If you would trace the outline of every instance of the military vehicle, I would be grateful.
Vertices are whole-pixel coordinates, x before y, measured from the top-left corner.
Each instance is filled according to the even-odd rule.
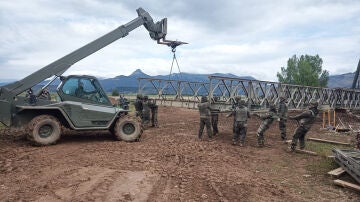
[[[23,79],[7,85],[0,87],[0,122],[11,128],[24,128],[29,139],[33,141],[36,145],[47,145],[54,144],[60,139],[62,132],[65,128],[78,131],[87,131],[108,130],[112,132],[118,140],[131,141],[135,141],[139,139],[142,133],[142,126],[140,121],[126,114],[128,110],[113,107],[109,99],[97,79],[92,76],[79,75],[61,76],[65,71],[77,62],[117,40],[128,35],[133,30],[142,25],[148,30],[151,38],[159,43],[173,47],[183,42],[166,40],[165,37],[167,33],[167,19],[165,18],[158,22],[154,23],[152,18],[143,8],[137,8],[138,17],[80,48],[44,67]],[[48,95],[43,97],[46,92],[47,87],[58,78],[61,82],[57,89],[59,100],[55,101],[50,100]],[[32,88],[36,85],[51,77],[53,77],[46,85],[36,92],[32,92]],[[28,92],[26,96],[24,92]]]

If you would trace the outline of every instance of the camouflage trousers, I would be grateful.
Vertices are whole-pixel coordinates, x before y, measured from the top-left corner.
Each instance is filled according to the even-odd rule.
[[[360,133],[358,133],[356,137],[357,145],[357,149],[360,150]]]
[[[141,118],[142,120],[142,124],[145,124],[146,125],[150,123],[150,111],[146,111],[144,110],[143,109]]]
[[[217,134],[218,134],[219,130],[218,132],[218,114],[214,115],[212,115],[211,118],[211,122],[214,135]]]
[[[295,149],[297,145],[297,142],[299,139],[300,149],[304,149],[305,147],[305,136],[309,129],[307,129],[302,126],[298,126],[295,131],[292,139],[291,146],[292,149]]]
[[[258,144],[260,145],[264,145],[264,133],[268,128],[269,130],[269,128],[273,121],[273,119],[267,119],[263,121],[259,127],[257,132]]]
[[[235,131],[233,135],[233,142],[237,143],[239,139],[240,136],[240,142],[243,144],[245,140],[246,136],[247,128],[247,123],[245,122],[239,121],[235,121],[234,124],[234,129]]]
[[[208,137],[211,138],[212,136],[211,123],[210,118],[200,118],[200,125],[198,137],[201,139],[202,137],[204,127],[206,126]]]
[[[280,119],[279,124],[279,129],[281,134],[281,138],[282,140],[286,140],[286,124],[287,120],[285,119]]]
[[[155,109],[151,109],[151,123],[153,127],[157,127],[158,125],[158,120],[157,118],[158,114],[158,110],[156,107]]]

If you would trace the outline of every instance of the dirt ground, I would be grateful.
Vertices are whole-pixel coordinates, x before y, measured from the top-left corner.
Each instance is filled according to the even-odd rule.
[[[320,161],[325,157],[286,152],[287,146],[281,142],[277,122],[265,133],[265,148],[258,148],[256,142],[256,130],[260,122],[257,118],[251,118],[245,147],[231,146],[232,118],[225,118],[224,113],[220,117],[220,134],[211,142],[207,141],[205,133],[203,142],[197,139],[199,120],[198,111],[183,108],[159,107],[159,128],[150,128],[144,131],[141,141],[132,143],[117,141],[108,133],[100,134],[80,134],[64,135],[57,145],[42,147],[33,147],[29,142],[22,138],[14,138],[7,136],[0,137],[0,201],[360,201],[360,193],[332,185],[332,178],[323,173],[315,172],[308,168]],[[311,130],[309,136],[317,136],[321,124],[317,123]],[[296,126],[289,123],[289,137]]]

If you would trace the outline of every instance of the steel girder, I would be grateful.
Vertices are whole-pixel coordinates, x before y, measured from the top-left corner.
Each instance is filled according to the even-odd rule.
[[[289,109],[303,109],[307,107],[310,99],[316,99],[323,108],[335,108],[356,109],[360,108],[360,91],[356,89],[334,88],[324,88],[286,84],[275,82],[242,79],[214,76],[209,76],[209,83],[205,82],[194,82],[174,80],[167,80],[147,78],[139,78],[139,93],[158,95],[158,99],[165,100],[171,100],[183,102],[199,102],[202,95],[208,96],[215,108],[222,110],[227,110],[234,102],[235,96],[240,96],[247,101],[249,107],[258,109],[267,108],[270,102],[277,104],[280,96],[286,97]]]

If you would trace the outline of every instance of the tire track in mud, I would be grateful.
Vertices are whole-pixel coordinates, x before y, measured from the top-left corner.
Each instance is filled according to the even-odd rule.
[[[79,168],[73,168],[69,170],[57,171],[57,175],[52,177],[52,179],[47,186],[52,188],[52,193],[35,200],[38,201],[54,201],[58,200],[65,201],[130,201],[136,199],[140,201],[146,201],[153,187],[154,183],[158,180],[158,176],[146,171],[138,171],[114,170],[101,167],[81,167]]]

